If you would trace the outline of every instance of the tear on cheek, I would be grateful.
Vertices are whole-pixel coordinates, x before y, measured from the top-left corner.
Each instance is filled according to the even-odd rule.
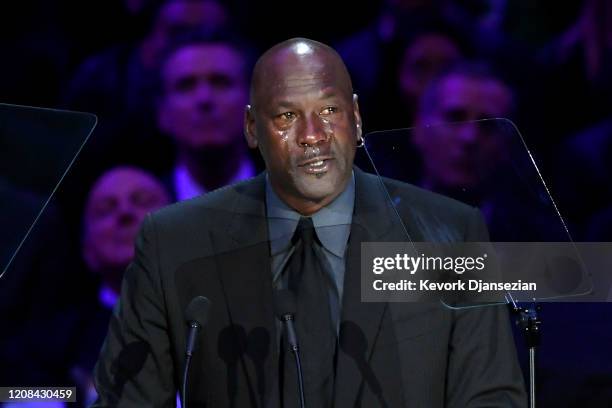
[[[284,143],[288,142],[289,136],[287,131],[285,130],[280,130],[276,132],[279,140]]]
[[[323,130],[329,139],[330,138],[334,135],[335,126],[333,122],[327,118],[323,118],[321,119]]]

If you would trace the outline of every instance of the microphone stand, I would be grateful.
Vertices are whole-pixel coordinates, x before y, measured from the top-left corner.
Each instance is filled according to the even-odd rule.
[[[511,301],[510,305],[513,313],[517,316],[517,323],[523,333],[529,353],[529,408],[536,408],[536,384],[535,386],[536,370],[535,363],[536,349],[540,344],[541,324],[542,322],[538,316],[538,313],[541,309],[541,305],[534,302],[523,308],[517,304],[508,292]]]
[[[181,396],[182,408],[187,408],[187,382],[189,369],[192,356],[195,344],[197,333],[201,326],[196,321],[191,321],[189,325],[189,329],[187,343],[185,358],[185,365],[183,373]]]
[[[285,332],[287,336],[287,341],[290,345],[291,351],[294,356],[296,366],[299,395],[299,403],[300,408],[305,408],[305,403],[304,388],[302,370],[298,344],[295,329],[293,323],[293,314],[284,314],[281,320],[285,328]]]

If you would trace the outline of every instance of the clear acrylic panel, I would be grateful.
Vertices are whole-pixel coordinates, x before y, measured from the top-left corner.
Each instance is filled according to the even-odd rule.
[[[477,243],[467,245],[462,237],[444,236],[442,225],[431,225],[431,220],[417,225],[425,234],[413,233],[406,247],[422,258],[451,256],[455,258],[481,254],[489,257],[485,274],[455,272],[408,276],[417,284],[425,277],[439,284],[434,295],[417,290],[396,289],[393,298],[402,301],[413,301],[438,299],[454,307],[470,307],[512,301],[605,301],[610,285],[606,272],[612,264],[607,246],[582,248],[582,243],[573,242],[568,226],[559,211],[537,164],[515,124],[507,119],[483,119],[483,120],[438,124],[412,128],[370,132],[365,138],[365,148],[359,163],[381,177],[381,185],[389,186],[387,179],[399,180],[479,209],[488,230],[488,237],[481,235]],[[395,217],[405,231],[413,230],[422,217],[416,213],[411,221],[410,216]],[[400,212],[406,212],[405,203],[388,188],[386,200]],[[407,277],[391,264],[394,273],[385,274],[390,281],[398,282]],[[380,244],[367,248],[368,262],[373,262],[372,253],[384,248]],[[490,285],[484,289],[477,284],[478,280],[511,285]],[[401,253],[400,245],[386,250],[391,255]],[[367,291],[373,282],[371,275],[362,288]],[[583,255],[589,251],[591,262],[587,266]],[[365,261],[362,273],[372,272]],[[381,300],[378,296],[366,297],[371,301]],[[452,286],[450,280],[464,282]],[[439,290],[446,281],[445,290]],[[599,285],[595,291],[594,280]]]
[[[93,114],[51,109],[4,104],[0,104],[0,235],[0,278],[4,275],[63,179],[91,134],[97,122],[97,118]]]

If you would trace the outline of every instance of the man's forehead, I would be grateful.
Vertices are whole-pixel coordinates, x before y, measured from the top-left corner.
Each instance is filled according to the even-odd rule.
[[[297,91],[302,91],[306,92],[311,91],[327,96],[327,95],[339,93],[344,87],[340,77],[324,72],[303,73],[292,72],[284,76],[273,76],[269,77],[268,86],[263,88],[270,91],[272,95],[290,93]]]
[[[177,76],[194,73],[204,70],[218,70],[236,74],[241,73],[243,60],[241,55],[229,45],[218,43],[204,43],[187,45],[177,50],[170,55],[164,65],[164,72],[166,76]]]
[[[102,194],[117,193],[122,193],[136,189],[154,190],[158,187],[157,182],[152,176],[134,169],[126,168],[110,170],[100,178],[92,190],[91,196],[97,196]]]
[[[274,99],[284,98],[304,92],[313,93],[323,97],[338,95],[350,96],[352,92],[350,81],[342,62],[328,57],[311,54],[296,55],[292,54],[285,55],[280,54],[267,61],[265,65],[258,74],[258,78],[254,78],[253,91],[257,96],[257,98]]]
[[[509,89],[502,81],[495,78],[484,78],[459,75],[451,75],[444,79],[442,89],[444,92],[445,96],[461,94],[501,94],[505,95],[510,93]]]

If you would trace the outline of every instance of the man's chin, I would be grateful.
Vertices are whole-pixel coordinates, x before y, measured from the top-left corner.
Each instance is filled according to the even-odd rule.
[[[300,187],[298,189],[302,197],[313,202],[323,202],[327,200],[331,200],[341,193],[339,177],[334,177],[330,174],[324,174],[310,175],[305,175],[301,177]]]

